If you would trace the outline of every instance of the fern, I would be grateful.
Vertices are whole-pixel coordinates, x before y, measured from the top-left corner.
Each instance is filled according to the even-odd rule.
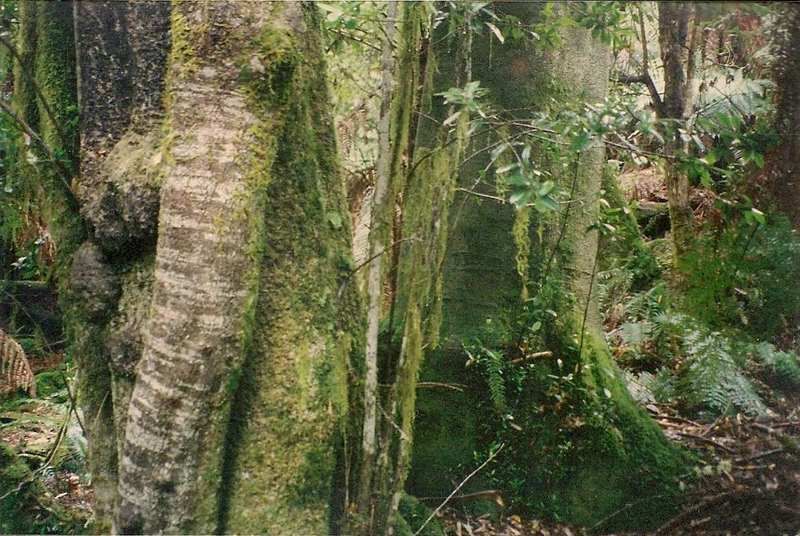
[[[36,386],[35,379],[26,355],[19,343],[0,329],[0,393],[12,393],[20,389],[25,390],[31,396],[36,396]]]
[[[776,382],[779,386],[783,386],[796,389],[800,387],[800,361],[795,353],[779,351],[771,344],[765,343],[760,343],[752,347],[753,355],[757,364],[761,365]]]
[[[507,413],[507,403],[504,377],[505,359],[503,355],[483,347],[483,354],[484,358],[481,360],[484,365],[486,372],[486,378],[489,390],[490,398],[496,410],[501,414]]]
[[[683,339],[683,347],[687,357],[679,377],[677,387],[685,403],[694,408],[704,408],[715,413],[722,413],[734,408],[751,415],[759,415],[767,412],[767,408],[752,383],[744,374],[740,365],[736,360],[733,346],[730,340],[718,332],[707,331],[698,326],[691,326],[687,330]]]

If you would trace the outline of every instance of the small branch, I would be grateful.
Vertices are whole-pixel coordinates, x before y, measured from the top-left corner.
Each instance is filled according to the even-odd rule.
[[[714,446],[731,454],[735,453],[731,448],[724,445],[712,439],[699,435],[686,432],[680,432],[679,430],[678,435],[684,437],[694,439],[701,442]]]
[[[541,351],[518,358],[514,359],[509,362],[512,364],[518,364],[529,360],[546,357],[553,357],[553,351]]]
[[[66,135],[62,128],[62,126],[57,120],[55,115],[44,96],[36,80],[31,71],[31,67],[25,64],[19,54],[14,45],[4,36],[0,34],[0,42],[11,54],[21,67],[24,74],[31,84],[48,117],[53,124],[65,148],[69,147],[69,143]]]
[[[505,446],[505,444],[501,444],[497,450],[493,453],[477,468],[472,472],[463,480],[458,485],[430,515],[420,527],[416,531],[413,536],[418,536],[432,519],[435,517],[469,480],[479,472],[501,452]]]
[[[450,501],[467,501],[488,498],[493,498],[495,501],[502,500],[502,494],[500,490],[491,489],[465,494],[457,495],[450,498]],[[436,496],[432,497],[421,497],[417,499],[420,501],[429,501],[446,499],[446,497],[442,496]]]
[[[454,390],[459,392],[463,392],[468,387],[463,384],[458,384],[435,382],[417,382],[417,388],[444,388]]]
[[[0,109],[4,112],[15,122],[19,129],[42,147],[50,159],[56,166],[60,172],[61,180],[65,189],[64,193],[68,202],[75,211],[78,213],[79,203],[72,190],[69,181],[71,174],[62,161],[58,159],[51,149],[39,135],[32,128],[25,120],[18,116],[6,102],[0,100]]]
[[[759,453],[746,457],[738,458],[734,460],[737,463],[745,463],[753,461],[776,454],[782,453],[785,450],[782,448],[777,448]]]
[[[707,498],[691,508],[685,510],[675,517],[657,529],[654,533],[655,536],[666,534],[673,533],[675,528],[692,515],[714,505],[724,502],[739,492],[739,490],[733,490],[713,496]]]
[[[371,49],[376,51],[381,52],[381,48],[365,40],[350,34],[348,34],[339,30],[329,28],[327,31],[336,35],[343,38],[348,39],[353,41],[364,45]]]
[[[507,201],[501,197],[489,195],[490,194],[486,194],[463,188],[459,187],[455,190],[482,198],[493,200],[499,202],[503,204],[507,203]]]

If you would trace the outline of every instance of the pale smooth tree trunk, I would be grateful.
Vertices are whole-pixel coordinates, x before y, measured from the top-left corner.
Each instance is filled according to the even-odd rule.
[[[128,533],[231,532],[289,534],[305,531],[324,533],[343,512],[334,482],[343,475],[336,458],[343,456],[352,360],[361,347],[361,310],[355,285],[349,285],[349,224],[328,103],[319,18],[314,5],[249,1],[189,2],[79,2],[74,5],[81,108],[81,164],[77,187],[82,212],[92,231],[74,257],[70,277],[73,349],[80,368],[84,413],[90,423],[90,456],[98,492],[98,528],[113,520],[115,531]]]

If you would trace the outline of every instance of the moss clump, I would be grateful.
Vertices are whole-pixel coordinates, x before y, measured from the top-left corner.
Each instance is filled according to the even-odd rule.
[[[57,403],[66,403],[68,399],[68,395],[65,387],[63,372],[59,371],[47,371],[35,375],[37,398],[48,399]]]
[[[414,535],[431,515],[433,511],[422,503],[415,497],[404,493],[401,498],[399,506],[399,516],[398,525],[403,525],[408,528],[408,533],[398,530],[398,534],[409,534]],[[423,527],[420,536],[444,536],[445,532],[440,522],[435,517]]]
[[[8,445],[0,443],[0,498],[0,534],[75,534],[81,531],[82,521],[71,516],[49,498],[42,486],[30,469],[14,452]]]

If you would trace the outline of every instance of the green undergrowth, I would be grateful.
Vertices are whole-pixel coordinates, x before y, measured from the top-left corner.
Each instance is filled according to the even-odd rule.
[[[681,309],[714,329],[735,328],[756,340],[770,342],[793,324],[800,309],[800,287],[796,283],[800,278],[800,237],[782,215],[770,214],[765,223],[743,220],[718,228],[707,226],[702,231],[693,251],[686,259],[687,280],[682,298]]]
[[[687,260],[685,278],[679,282],[656,278],[643,288],[636,285],[636,277],[627,258],[616,258],[609,269],[599,275],[600,298],[609,340],[617,360],[625,369],[631,393],[642,403],[671,403],[694,415],[712,418],[719,414],[739,412],[753,416],[768,414],[774,398],[800,389],[800,362],[793,348],[781,348],[782,336],[790,327],[800,305],[796,283],[800,264],[797,234],[778,216],[772,216],[765,223],[738,221],[715,228],[704,226]],[[660,251],[650,243],[647,249]]]
[[[627,393],[620,374],[600,333],[588,328],[583,338],[577,334],[581,319],[572,314],[559,285],[552,283],[536,295],[541,301],[526,309],[517,321],[528,327],[520,342],[500,348],[489,348],[477,342],[466,347],[474,373],[485,382],[480,406],[490,418],[481,420],[480,436],[491,452],[503,445],[496,462],[486,469],[489,482],[506,492],[512,510],[556,520],[609,529],[640,529],[653,527],[675,510],[680,502],[680,477],[690,459],[685,453],[665,440],[659,428]],[[537,306],[551,312],[544,315],[537,314]],[[626,515],[614,515],[623,508]]]

